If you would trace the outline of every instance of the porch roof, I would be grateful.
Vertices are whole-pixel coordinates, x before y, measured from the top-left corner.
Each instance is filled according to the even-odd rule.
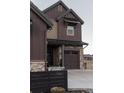
[[[87,45],[89,44],[81,41],[75,41],[65,40],[51,39],[47,39],[48,43],[48,45],[66,45],[79,46]]]

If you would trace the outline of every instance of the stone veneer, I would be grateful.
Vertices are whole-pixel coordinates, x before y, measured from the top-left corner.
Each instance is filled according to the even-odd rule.
[[[31,72],[34,72],[45,71],[45,62],[41,61],[34,61],[30,63],[30,68]]]

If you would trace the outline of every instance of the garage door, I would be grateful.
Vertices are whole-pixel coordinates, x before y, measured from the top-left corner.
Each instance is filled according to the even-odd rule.
[[[64,51],[64,64],[66,69],[79,69],[80,67],[80,61],[79,57],[80,59],[79,55],[79,51],[71,51],[68,50]]]

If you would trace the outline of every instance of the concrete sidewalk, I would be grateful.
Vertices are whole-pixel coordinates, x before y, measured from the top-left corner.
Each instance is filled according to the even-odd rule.
[[[68,90],[80,90],[89,89],[93,89],[93,71],[89,71],[77,70],[68,70]]]

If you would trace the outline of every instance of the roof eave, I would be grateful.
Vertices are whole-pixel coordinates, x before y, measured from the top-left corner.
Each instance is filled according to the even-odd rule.
[[[81,42],[84,44],[82,45],[87,45],[88,47],[89,44],[85,42]]]
[[[81,24],[84,24],[84,21],[75,13],[72,9],[69,11],[73,11],[72,12],[79,20]]]
[[[77,46],[81,46],[85,45],[88,46],[88,43],[80,41],[75,41],[65,40],[51,39],[47,39],[48,43],[48,45],[62,45],[62,44],[66,45]]]
[[[83,26],[84,22],[72,9],[70,9],[67,11],[62,15],[57,18],[56,21],[58,21],[62,18],[67,14],[70,12],[71,12],[78,18],[80,23],[81,23]]]
[[[39,8],[35,6],[31,1],[30,4],[30,9],[32,9],[43,21],[47,24],[49,28],[52,28],[53,25],[51,21],[49,21],[49,19],[41,12]]]

